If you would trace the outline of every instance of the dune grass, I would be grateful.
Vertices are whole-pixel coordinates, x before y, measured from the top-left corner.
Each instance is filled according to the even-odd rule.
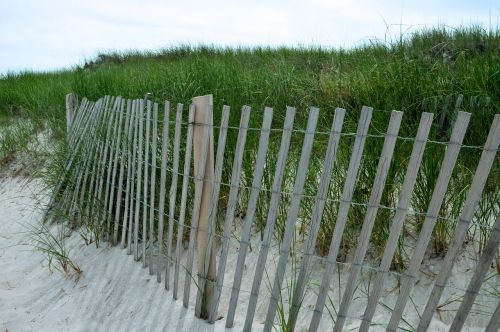
[[[455,106],[460,94],[464,97],[458,108],[473,113],[464,144],[478,146],[483,144],[495,112],[499,114],[500,86],[500,31],[487,32],[479,27],[453,29],[439,28],[414,32],[405,38],[392,42],[377,41],[351,49],[299,48],[222,48],[214,46],[183,46],[148,52],[103,53],[81,66],[59,72],[6,74],[0,80],[0,118],[28,118],[35,128],[48,126],[54,139],[63,145],[66,131],[64,95],[70,91],[94,101],[104,95],[119,95],[125,98],[138,98],[149,92],[155,101],[169,100],[173,103],[180,102],[187,106],[194,95],[214,94],[214,123],[219,123],[221,106],[225,104],[232,106],[230,124],[238,125],[240,107],[246,104],[254,109],[250,122],[250,127],[258,127],[262,121],[264,105],[275,109],[273,128],[281,128],[286,105],[294,106],[298,109],[294,129],[305,129],[309,106],[317,106],[322,110],[318,131],[328,132],[336,106],[347,110],[344,132],[354,132],[361,107],[366,104],[375,108],[369,134],[384,134],[388,123],[390,110],[395,109],[405,112],[399,136],[414,137],[421,113],[425,111],[436,113],[430,139],[444,141],[449,139],[456,112]],[[445,219],[456,218],[463,203],[465,188],[470,182],[481,150],[464,148],[460,156],[444,207],[434,233],[432,254],[441,256],[445,251],[455,226]],[[411,205],[417,211],[426,212],[444,152],[445,146],[438,144],[428,144]],[[367,203],[383,141],[379,138],[368,138],[354,198],[356,202]],[[403,140],[398,142],[382,201],[383,205],[394,207],[413,143]],[[483,239],[489,231],[489,220],[499,209],[500,168],[497,161],[492,172],[476,220]],[[342,137],[329,195],[333,199],[338,199],[349,160],[353,137]],[[317,189],[316,179],[321,170],[328,136],[317,134],[304,194],[314,196]],[[372,239],[373,249],[369,255],[379,257],[388,235],[392,210],[379,210]],[[363,206],[352,206],[344,239],[342,260],[355,244],[365,210]],[[318,239],[317,249],[319,254],[326,254],[334,227],[337,204],[327,204]],[[242,178],[243,185],[250,185],[255,156],[251,152],[258,144],[258,134],[249,133]],[[285,184],[292,181],[299,156],[303,134],[293,133]],[[223,180],[228,182],[237,132],[230,129]],[[300,215],[302,235],[306,231],[311,214],[312,198],[304,198]],[[255,224],[263,230],[267,211],[268,193],[262,192]],[[413,235],[405,231],[393,267],[400,269],[406,262],[404,239]],[[264,179],[264,187],[270,189],[274,167],[274,153],[269,153]],[[408,217],[409,230],[418,230],[423,221],[422,216]],[[281,204],[278,226],[278,235],[286,217],[285,204]],[[279,148],[279,132],[271,135],[271,152]],[[247,193],[242,190],[239,209],[244,213]],[[62,167],[55,167],[48,179],[53,182]],[[228,188],[223,188],[221,197],[227,196]],[[57,165],[65,158],[55,157]],[[59,154],[67,153],[67,149],[61,148]]]

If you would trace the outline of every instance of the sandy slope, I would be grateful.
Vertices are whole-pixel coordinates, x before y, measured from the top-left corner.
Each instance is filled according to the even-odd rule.
[[[44,256],[27,246],[28,236],[24,225],[39,221],[41,212],[37,207],[37,201],[44,197],[34,197],[37,182],[26,184],[18,179],[4,179],[0,187],[0,331],[142,331],[157,330],[180,331],[190,330],[201,331],[223,330],[223,321],[212,326],[194,318],[193,311],[184,309],[179,301],[174,302],[161,286],[129,256],[117,248],[97,248],[92,245],[86,246],[76,232],[66,241],[72,258],[83,270],[80,280],[76,282],[58,272],[50,273]]]

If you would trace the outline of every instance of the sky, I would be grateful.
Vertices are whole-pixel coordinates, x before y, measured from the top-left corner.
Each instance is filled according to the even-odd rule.
[[[500,1],[486,0],[406,0],[362,0],[358,1],[320,0],[238,0],[230,1],[214,0],[210,1],[188,0],[177,1],[155,0],[0,0],[0,74],[25,70],[44,71],[74,67],[95,56],[98,52],[122,50],[152,50],[182,44],[213,44],[223,46],[298,46],[349,47],[360,45],[374,39],[389,40],[414,30],[441,25],[452,27],[465,26],[473,24],[480,25],[487,30],[500,28]]]

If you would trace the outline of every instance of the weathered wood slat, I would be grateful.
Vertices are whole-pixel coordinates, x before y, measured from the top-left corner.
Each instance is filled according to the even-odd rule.
[[[244,331],[249,331],[251,330],[256,308],[260,286],[265,268],[265,266],[276,221],[280,199],[280,194],[286,162],[288,154],[292,130],[295,114],[295,108],[287,107],[281,143],[276,166],[272,188],[271,200],[270,201],[266,224],[254,276],[251,293],[244,325]],[[228,317],[226,321],[226,327],[231,328],[234,323],[234,317],[235,309],[229,307]]]
[[[131,166],[130,187],[130,197],[129,212],[128,223],[127,246],[127,254],[132,254],[132,239],[134,235],[135,231],[135,214],[137,198],[136,190],[135,185],[137,179],[138,141],[139,126],[140,118],[140,114],[138,100],[134,100],[132,106],[134,113],[134,125],[133,140],[131,150],[131,158],[132,162]]]
[[[347,174],[343,189],[342,198],[339,207],[334,230],[328,254],[320,288],[317,300],[309,328],[310,331],[317,331],[320,321],[328,292],[331,279],[336,266],[336,261],[340,246],[342,237],[347,219],[347,217],[355,187],[358,172],[366,138],[371,120],[372,112],[372,108],[368,107],[363,107],[357,129],[356,136],[350,160]]]
[[[154,261],[154,250],[155,234],[154,230],[155,208],[155,199],[156,177],[157,144],[158,134],[158,124],[157,126],[158,118],[158,104],[154,102],[153,107],[153,126],[151,140],[151,170],[150,193],[150,199],[149,222],[149,247],[150,245],[149,254],[149,271],[150,275],[153,275]]]
[[[130,124],[130,109],[131,105],[130,100],[126,100],[126,109],[124,123],[123,133],[123,137],[118,140],[119,144],[118,144],[120,163],[120,168],[118,171],[117,194],[115,207],[114,218],[113,241],[114,246],[118,243],[118,239],[120,222],[122,203],[122,198],[124,190],[123,185],[123,179],[125,170],[127,142],[128,140],[128,132]]]
[[[426,215],[413,256],[406,271],[402,277],[402,284],[398,298],[390,319],[387,329],[395,332],[398,326],[411,291],[416,281],[418,270],[420,266],[429,242],[431,238],[433,229],[443,202],[453,171],[468,125],[470,118],[470,113],[459,112],[453,130],[440,170]]]
[[[128,226],[129,208],[130,191],[131,161],[131,143],[133,140],[133,124],[135,119],[135,115],[131,100],[127,100],[126,134],[126,136],[123,142],[122,151],[122,161],[120,169],[120,188],[122,188],[122,184],[124,173],[125,160],[126,160],[127,170],[125,189],[124,207],[123,212],[122,224],[121,239],[120,244],[122,248],[125,246],[125,240]],[[121,208],[121,200],[122,192],[120,191],[117,199],[118,203],[115,213],[115,224],[119,224]]]
[[[298,216],[302,194],[307,175],[308,168],[314,140],[315,131],[319,114],[319,108],[312,107],[310,111],[301,153],[295,180],[293,192],[290,205],[288,209],[285,225],[285,230],[280,250],[279,259],[274,279],[271,297],[268,305],[268,309],[264,326],[264,331],[271,331],[273,324],[279,299],[281,298],[281,288],[289,256],[291,249],[292,241],[295,231],[295,225]]]
[[[375,220],[389,170],[403,114],[402,112],[393,111],[391,117],[385,137],[383,147],[377,168],[373,186],[363,224],[358,240],[354,259],[350,267],[350,272],[339,309],[335,323],[334,331],[342,331],[359,275],[369,243]]]
[[[95,177],[95,186],[93,192],[92,199],[92,203],[90,204],[91,212],[91,217],[98,220],[94,222],[100,223],[100,221],[102,210],[101,196],[104,176],[103,176],[105,160],[105,153],[107,150],[108,144],[107,142],[115,114],[114,110],[114,106],[110,108],[110,104],[115,104],[115,98],[110,96],[109,103],[106,107],[106,111],[110,113],[107,121],[104,125],[104,129],[102,134],[99,138],[100,142],[100,150],[99,154]]]
[[[73,115],[73,119],[66,119],[71,121],[71,123],[67,123],[68,133],[68,144],[70,148],[74,147],[74,143],[81,138],[81,131],[84,126],[82,123],[85,123],[88,119],[89,114],[84,111],[89,108],[90,104],[94,104],[84,97],[80,104],[81,105],[72,105],[73,110],[72,111],[77,113]],[[68,99],[66,99],[66,105],[68,108]],[[67,97],[71,95],[70,93]],[[69,102],[72,103],[73,101]]]
[[[76,173],[74,173],[73,178],[76,178],[74,187],[68,186],[66,190],[70,189],[73,190],[72,197],[69,205],[67,214],[69,220],[73,220],[74,215],[81,206],[78,205],[78,198],[81,188],[84,184],[83,181],[85,170],[87,169],[89,162],[88,156],[91,152],[94,140],[91,139],[96,130],[100,113],[99,109],[93,109],[98,106],[94,103],[89,103],[90,110],[82,109],[80,116],[87,118],[83,120],[77,125],[81,126],[85,126],[87,121],[89,122],[90,129],[88,134],[82,137],[82,146],[80,148],[81,151],[79,156],[79,160],[76,166]],[[75,135],[79,135],[81,128],[75,128]]]
[[[115,148],[117,137],[118,126],[120,117],[122,117],[123,112],[120,111],[122,104],[122,98],[120,100],[115,111],[115,119],[113,124],[111,124],[112,128],[112,133],[110,139],[108,143],[109,147],[109,156],[108,165],[106,169],[106,179],[104,185],[105,191],[103,204],[102,208],[103,228],[104,232],[103,236],[105,239],[109,239],[110,223],[110,217],[108,214],[108,207],[110,195],[111,187],[111,180],[113,168],[113,164],[114,158]]]
[[[207,275],[211,257],[211,252],[209,248],[212,248],[212,243],[215,230],[217,211],[217,205],[218,205],[222,173],[222,168],[224,160],[224,153],[226,145],[226,141],[228,128],[229,114],[230,108],[227,106],[223,106],[217,147],[216,158],[216,163],[214,171],[214,179],[213,192],[211,198],[208,223],[209,227],[207,239],[207,244],[205,250],[206,254],[204,264],[206,268],[204,272],[205,277]],[[197,313],[200,317],[201,307],[201,296],[200,291],[197,294],[197,299],[196,306],[198,311]],[[199,285],[199,290],[204,289],[204,285]]]
[[[368,303],[363,316],[360,331],[367,331],[369,327],[384,285],[387,274],[396,249],[398,240],[408,212],[408,207],[420,166],[429,132],[431,127],[433,117],[432,113],[423,112],[421,116],[420,122],[410,159],[398,200],[398,204],[396,212],[392,222],[389,235],[384,252],[381,263],[377,270],[373,289],[368,299]]]
[[[108,205],[107,224],[107,237],[110,242],[111,240],[111,220],[113,208],[116,204],[115,203],[115,191],[116,179],[118,168],[118,164],[120,151],[122,130],[124,118],[125,103],[126,101],[122,98],[120,109],[119,119],[117,123],[117,128],[116,139],[114,143],[114,147],[115,149],[114,154],[113,167],[111,175],[111,185],[110,189]],[[117,230],[117,223],[114,223],[113,227],[113,244],[115,243],[114,238],[117,233],[114,231],[115,227]],[[120,193],[122,188],[119,188]]]
[[[193,133],[194,111],[194,104],[189,106],[188,131],[186,137],[185,158],[184,162],[183,179],[181,198],[181,203],[179,221],[177,231],[176,245],[175,264],[174,275],[173,298],[177,301],[179,275],[180,269],[180,262],[181,258],[180,256],[184,231],[184,225],[185,221],[187,197],[189,182],[191,161],[192,149]]]
[[[460,216],[457,221],[457,225],[453,239],[449,246],[440,272],[436,280],[432,291],[425,308],[416,331],[423,331],[427,330],[444,288],[448,279],[456,258],[462,245],[470,223],[477,208],[480,198],[493,163],[500,143],[500,115],[496,114],[492,124],[475,174],[470,188],[467,194],[464,207]]]
[[[188,308],[189,304],[190,290],[192,274],[195,245],[195,238],[197,234],[200,212],[200,206],[202,195],[207,154],[209,143],[210,127],[204,124],[203,129],[203,135],[199,165],[195,180],[195,194],[191,224],[189,243],[187,258],[185,280],[184,287],[183,306]],[[205,124],[209,122],[209,116],[211,112],[206,112],[206,117],[203,123]]]
[[[89,153],[87,157],[88,162],[85,168],[85,173],[82,181],[83,183],[82,187],[79,193],[80,194],[79,199],[80,212],[78,216],[78,224],[82,224],[82,220],[83,216],[88,217],[85,212],[87,209],[89,204],[86,204],[85,199],[87,191],[87,186],[90,192],[92,185],[93,181],[87,182],[90,172],[94,173],[93,168],[96,162],[98,151],[98,140],[95,138],[98,137],[99,133],[102,128],[106,113],[103,108],[103,99],[101,99],[101,105],[97,106],[99,100],[96,104],[99,114],[96,119],[95,127],[92,133],[91,146]]]
[[[162,267],[160,263],[161,258],[163,253],[163,244],[164,222],[164,213],[165,203],[166,187],[167,167],[169,144],[169,127],[170,107],[170,103],[167,101],[165,101],[162,134],[162,142],[160,183],[159,209],[158,234],[158,257],[157,278],[157,282],[161,282]]]
[[[143,172],[143,147],[144,125],[144,100],[140,99],[138,102],[138,116],[139,120],[138,139],[138,152],[136,170],[136,187],[135,204],[134,237],[134,258],[137,262],[139,259],[139,225],[140,215],[141,191]]]
[[[96,198],[96,192],[98,185],[98,173],[100,168],[100,162],[103,152],[103,146],[104,142],[103,137],[104,136],[103,131],[106,131],[107,126],[112,113],[108,108],[108,104],[112,97],[106,96],[104,100],[103,111],[104,115],[100,132],[96,136],[97,145],[92,167],[91,176],[89,187],[89,197],[85,211],[85,215],[89,218],[93,218],[92,213],[93,215],[95,196]]]
[[[106,173],[106,177],[103,184],[104,186],[104,199],[102,203],[102,207],[101,214],[103,221],[103,226],[104,234],[102,234],[106,239],[109,232],[109,217],[107,213],[108,207],[108,202],[110,194],[110,187],[112,167],[113,163],[114,149],[115,144],[119,118],[120,114],[123,114],[120,111],[122,99],[119,97],[117,97],[117,104],[115,109],[114,107],[114,122],[109,124],[112,130],[111,135],[107,141],[105,150],[108,149],[109,153],[105,155],[106,160],[104,164],[105,166],[107,162]]]
[[[500,215],[498,215],[495,223],[491,232],[490,237],[483,251],[483,253],[477,265],[473,276],[469,284],[465,295],[462,301],[450,328],[450,332],[461,331],[468,315],[474,303],[474,301],[489,270],[492,262],[498,249],[500,242]]]
[[[104,206],[101,199],[102,199],[105,181],[105,173],[106,165],[108,161],[108,152],[110,147],[109,143],[111,139],[111,133],[117,112],[115,111],[121,98],[117,97],[114,101],[113,106],[110,110],[111,114],[110,115],[109,121],[106,125],[107,127],[105,139],[102,143],[102,153],[97,175],[97,189],[95,199],[92,205],[98,209],[94,213],[98,219],[100,229],[102,224],[102,219],[104,216],[103,212],[105,211]],[[114,96],[110,98],[113,100]]]
[[[176,118],[176,122],[174,138],[173,164],[172,167],[172,179],[169,194],[169,216],[167,238],[167,256],[165,280],[165,289],[170,290],[170,280],[172,261],[172,247],[175,211],[175,204],[177,192],[178,175],[179,163],[180,145],[182,126],[182,118],[183,104],[177,104]]]
[[[335,110],[333,122],[331,127],[329,140],[327,148],[326,155],[320,180],[318,192],[315,198],[315,203],[312,214],[308,238],[302,262],[296,282],[290,313],[288,320],[288,326],[293,332],[304,294],[307,280],[311,267],[311,259],[315,249],[315,245],[328,193],[331,178],[340,139],[345,113],[344,109],[339,108]]]
[[[71,132],[68,136],[69,147],[73,147],[75,142],[79,139],[81,135],[82,123],[85,123],[88,118],[83,111],[88,108],[90,103],[92,103],[88,99],[84,97],[79,105],[72,105],[73,111],[77,114],[73,114],[73,118],[71,123],[67,123]],[[73,93],[71,102],[75,102],[75,98]]]
[[[86,116],[90,122],[89,126],[91,127],[89,135],[83,138],[83,145],[80,160],[78,163],[76,173],[76,183],[74,187],[73,192],[72,198],[69,205],[69,210],[68,212],[69,220],[72,220],[75,213],[78,208],[78,195],[81,190],[81,186],[85,183],[82,183],[84,174],[89,162],[88,156],[91,152],[94,140],[90,139],[93,135],[96,129],[98,121],[98,116],[99,110],[95,110],[91,118],[88,113],[80,116]],[[96,104],[92,103],[89,107],[94,108]],[[81,113],[87,113],[85,110]]]
[[[146,127],[144,145],[144,173],[143,180],[144,178],[143,186],[144,184],[143,193],[143,206],[142,213],[143,211],[142,222],[142,253],[143,269],[147,266],[147,247],[148,239],[147,241],[148,234],[147,230],[148,226],[148,194],[149,178],[149,174],[151,170],[149,164],[150,137],[151,117],[151,107],[152,105],[150,100],[146,100]]]
[[[226,262],[227,258],[231,228],[234,218],[234,214],[237,202],[242,164],[248,128],[251,108],[245,105],[242,110],[232,168],[230,188],[223,229],[222,246],[220,259],[217,274],[217,282],[223,283]],[[217,209],[218,197],[222,172],[223,159],[225,144],[223,146],[219,145],[217,153],[216,166],[214,177],[215,182],[210,203],[209,228],[206,245],[203,269],[198,277],[198,288],[195,311],[196,317],[204,317],[208,318],[209,312],[202,312],[202,301],[211,301],[214,294],[206,294],[213,291],[213,285],[216,280],[207,280],[211,284],[206,288],[206,283],[208,276],[210,260],[212,255],[213,242],[215,235],[215,228]],[[225,143],[225,135],[227,128],[224,131],[223,143]],[[227,113],[225,127],[227,124],[229,113]],[[206,306],[211,305],[211,303],[207,303]]]
[[[87,135],[79,136],[79,128],[75,128],[75,136],[78,136],[80,143],[75,146],[69,146],[72,161],[72,165],[68,169],[67,174],[64,174],[64,178],[67,183],[61,195],[63,198],[54,204],[59,205],[58,211],[62,211],[63,215],[71,215],[73,208],[73,201],[74,195],[72,195],[72,190],[75,191],[76,183],[80,172],[82,168],[81,155],[83,152],[88,141]],[[93,116],[96,112],[94,103],[87,103],[85,108],[81,110],[86,116],[86,124],[82,127],[90,126],[89,121],[93,121]]]

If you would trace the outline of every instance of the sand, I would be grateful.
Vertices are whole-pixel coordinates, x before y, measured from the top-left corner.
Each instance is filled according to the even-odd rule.
[[[27,184],[21,179],[4,179],[0,187],[0,331],[149,331],[153,330],[180,331],[220,331],[224,329],[222,320],[213,325],[194,318],[194,311],[185,309],[179,301],[173,301],[170,295],[144,269],[122,250],[118,248],[108,248],[105,244],[100,248],[85,245],[76,231],[66,241],[72,260],[79,265],[83,272],[78,281],[57,271],[50,273],[45,256],[29,245],[29,236],[26,232],[26,225],[40,221],[41,215],[40,202],[47,201],[39,193],[39,183],[35,181]]]

